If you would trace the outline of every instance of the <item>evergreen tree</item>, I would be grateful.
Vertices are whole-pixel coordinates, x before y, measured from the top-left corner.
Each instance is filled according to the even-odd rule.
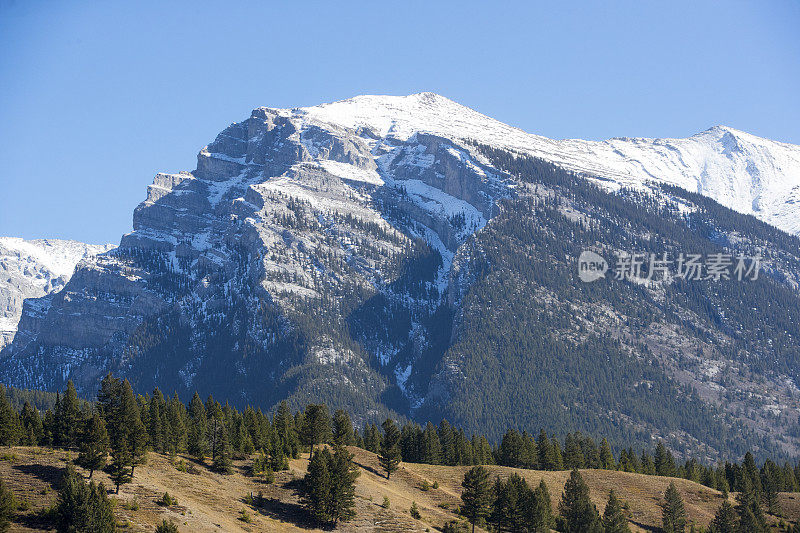
[[[530,520],[531,524],[530,531],[537,533],[550,533],[553,524],[552,501],[548,488],[542,479],[533,493],[533,500],[530,506]]]
[[[297,458],[299,451],[299,439],[294,421],[286,401],[282,401],[273,419],[273,431],[277,439],[278,443],[282,448],[284,456]]]
[[[129,483],[132,479],[133,466],[132,463],[133,461],[126,440],[121,440],[117,445],[113,446],[111,450],[112,462],[110,466],[110,477],[115,486],[117,495],[121,485]]]
[[[615,460],[609,444],[607,439],[603,438],[601,443],[600,450],[600,468],[608,470],[614,470],[616,466]]]
[[[333,520],[329,513],[332,487],[332,483],[329,468],[331,461],[330,452],[325,448],[317,451],[312,455],[304,481],[304,499],[305,505],[312,517],[321,523],[326,523]]]
[[[81,435],[79,448],[80,450],[76,463],[90,471],[90,479],[92,478],[94,470],[103,468],[106,464],[109,444],[109,438],[106,430],[105,423],[96,410],[92,416],[84,425],[85,427]]]
[[[68,465],[61,482],[58,499],[55,512],[57,521],[57,528],[60,533],[113,533],[116,529],[116,524],[111,503],[102,484],[97,485],[93,482],[87,485],[77,473],[72,465]]]
[[[545,470],[554,470],[555,463],[554,450],[545,430],[542,429],[536,442],[538,453],[538,468]]]
[[[179,533],[179,530],[176,524],[172,522],[162,518],[161,524],[160,522],[156,528],[155,533]]]
[[[763,503],[769,513],[778,516],[781,514],[780,504],[778,498],[778,494],[783,487],[783,471],[772,461],[767,459],[762,468],[760,474],[762,488],[761,497]]]
[[[655,462],[655,472],[661,476],[675,476],[677,472],[672,454],[667,449],[663,442],[659,441],[656,448],[654,464]]]
[[[613,489],[609,493],[608,500],[602,518],[602,522],[604,533],[630,533],[627,519],[624,515],[622,507]]]
[[[591,502],[589,496],[589,489],[578,470],[574,469],[565,485],[559,507],[560,514],[564,520],[565,532],[570,533],[576,533],[597,532],[601,530],[600,517],[596,508]]]
[[[228,474],[232,472],[231,448],[227,430],[225,430],[224,423],[220,425],[222,429],[219,433],[219,437],[216,446],[216,453],[213,461],[212,468],[216,471],[224,474]]]
[[[466,473],[462,482],[463,491],[461,497],[463,503],[462,508],[462,512],[469,520],[472,525],[472,531],[474,532],[476,524],[489,515],[492,495],[488,472],[483,466],[475,466]]]
[[[382,425],[384,431],[384,435],[381,446],[378,459],[381,466],[386,472],[388,480],[391,474],[397,470],[401,459],[401,455],[399,446],[400,436],[400,432],[392,419],[387,418]]]
[[[109,373],[101,380],[101,386],[97,396],[97,407],[106,424],[106,427],[109,437],[111,449],[118,448],[126,436],[127,431],[121,419],[122,382]]]
[[[197,392],[195,392],[190,403],[189,410],[189,425],[187,441],[187,452],[198,460],[202,463],[209,452],[207,436],[207,429],[208,425],[205,407]]]
[[[187,420],[186,409],[176,394],[168,401],[167,412],[167,450],[171,455],[186,450],[186,442],[187,438],[186,421]]]
[[[655,463],[652,457],[647,452],[643,451],[641,458],[641,473],[648,475],[656,475],[656,470]]]
[[[92,482],[89,487],[89,503],[88,507],[89,513],[88,519],[89,527],[86,533],[114,533],[116,530],[116,521],[114,516],[112,503],[107,496],[107,492],[103,484],[96,484]]]
[[[442,420],[437,430],[441,448],[441,456],[442,464],[449,465],[454,465],[458,464],[457,457],[456,443],[455,434],[451,425],[447,420]]]
[[[738,520],[737,517],[736,512],[731,504],[726,499],[717,511],[714,518],[709,526],[709,533],[737,533]]]
[[[330,494],[331,498],[330,511],[329,513],[335,526],[341,521],[347,521],[355,516],[355,480],[359,476],[359,472],[352,460],[353,456],[343,447],[337,446],[331,459],[329,470],[330,474],[331,488]]]
[[[224,414],[221,406],[210,394],[205,403],[205,408],[208,419],[208,430],[210,450],[212,461],[216,461],[216,457],[219,450],[219,445],[222,439],[222,435],[227,431],[224,421]]]
[[[159,389],[155,388],[148,403],[147,429],[149,438],[150,447],[155,451],[164,452],[166,447],[166,420],[165,413],[166,403],[163,395]]]
[[[761,478],[752,453],[748,451],[745,455],[741,468],[742,472],[742,487],[740,491],[744,490],[745,483],[749,482],[750,486],[759,498],[762,492]]]
[[[662,526],[665,533],[684,533],[686,524],[686,514],[683,501],[673,482],[671,482],[664,494],[664,500],[662,504]]]
[[[6,486],[4,480],[0,476],[0,533],[5,533],[10,527],[10,522],[16,507],[13,494]]]
[[[442,460],[441,445],[438,434],[434,425],[430,422],[428,422],[423,433],[423,448],[422,452],[423,458],[423,462],[429,464],[441,464]]]
[[[87,532],[89,524],[89,506],[87,486],[77,473],[72,465],[68,464],[61,481],[56,509],[57,529],[59,533]]]
[[[303,419],[303,424],[301,430],[302,443],[311,447],[310,458],[315,445],[326,442],[330,439],[330,415],[329,417],[327,406],[323,404],[311,404],[306,407]]]
[[[141,419],[141,412],[132,390],[130,383],[125,379],[122,384],[122,396],[120,400],[120,409],[118,419],[118,423],[122,426],[117,430],[120,434],[120,438],[124,440],[130,457],[130,474],[133,478],[135,466],[144,463],[146,459],[147,445],[147,431]]]
[[[584,468],[585,464],[584,463],[585,459],[579,441],[579,436],[568,433],[565,439],[564,464],[568,469]]]
[[[21,433],[21,439],[24,445],[35,446],[41,443],[44,444],[44,430],[42,421],[38,410],[32,407],[28,401],[25,401],[19,417]]]
[[[767,523],[759,502],[759,498],[757,490],[752,484],[750,476],[744,475],[742,481],[742,489],[737,497],[737,512],[739,516],[739,531],[751,533],[760,533],[768,531]]]
[[[58,445],[67,448],[73,448],[78,445],[79,431],[82,425],[80,419],[80,409],[76,390],[71,379],[67,384],[67,389],[58,405],[59,407],[55,414],[58,428]]]
[[[6,390],[4,386],[0,384],[0,446],[12,446],[17,444],[19,437],[19,427],[17,415],[6,395]]]
[[[340,409],[334,413],[333,424],[333,443],[342,446],[348,446],[354,444],[354,435],[353,426],[349,416],[345,411]]]

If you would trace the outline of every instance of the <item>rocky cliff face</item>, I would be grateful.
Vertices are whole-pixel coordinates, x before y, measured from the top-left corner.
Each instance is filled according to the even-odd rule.
[[[123,236],[118,249],[84,259],[66,285],[46,300],[26,300],[16,340],[1,352],[0,380],[19,386],[54,389],[71,379],[91,395],[100,376],[110,370],[127,375],[141,391],[156,387],[185,394],[196,390],[267,407],[287,397],[294,403],[321,399],[371,418],[391,412],[457,416],[444,405],[454,397],[465,403],[465,383],[487,371],[463,345],[481,322],[506,318],[512,304],[562,309],[559,320],[550,330],[578,343],[568,316],[580,307],[581,291],[558,295],[551,286],[528,294],[528,288],[542,284],[539,274],[520,274],[536,261],[566,265],[566,243],[588,227],[599,240],[597,213],[574,205],[579,186],[564,180],[574,171],[612,192],[632,188],[646,198],[667,198],[675,208],[668,213],[650,210],[650,200],[637,200],[643,212],[661,222],[646,230],[640,221],[635,231],[660,238],[660,225],[689,224],[688,217],[706,208],[661,189],[656,180],[702,191],[735,208],[792,229],[791,221],[775,214],[792,208],[785,189],[800,181],[800,149],[718,127],[686,140],[553,141],[521,132],[436,95],[426,93],[404,97],[363,97],[307,109],[255,109],[247,120],[231,125],[199,153],[195,171],[157,175],[133,216],[133,232]],[[507,239],[519,239],[524,197],[552,210],[527,217],[549,239],[492,259]],[[795,254],[791,250],[773,258],[772,267],[785,284],[796,283]],[[499,402],[486,426],[543,424],[507,416]],[[619,212],[601,217],[607,231],[632,225]],[[517,364],[493,367],[486,379],[500,379],[524,368]],[[595,427],[629,425],[630,412],[599,421]],[[713,231],[702,238],[752,243],[749,238]],[[641,331],[617,330],[633,353],[644,348],[632,341]],[[527,167],[512,162],[541,156],[556,165]],[[477,290],[505,295],[476,306]],[[629,307],[614,320],[636,322]],[[759,236],[761,246],[789,236]],[[658,431],[653,420],[636,431]],[[597,201],[614,202],[614,194],[604,193]],[[458,421],[467,428],[476,421],[464,416]],[[795,379],[782,369],[775,380]],[[670,413],[687,412],[684,404],[672,407]],[[752,178],[742,191],[742,171]],[[625,246],[623,236],[608,247]],[[503,398],[505,407],[521,402]]]
[[[23,312],[23,302],[28,299],[29,314],[44,315],[50,303],[49,296],[61,290],[71,278],[77,264],[83,260],[113,249],[114,245],[90,245],[73,241],[53,239],[26,240],[9,237],[0,237],[0,350],[12,341],[17,331],[17,327]]]
[[[351,128],[319,119],[306,112],[258,108],[246,121],[232,125],[200,152],[195,172],[156,176],[145,199],[134,212],[134,231],[122,238],[119,250],[82,263],[69,285],[54,298],[51,308],[24,318],[19,327],[35,343],[16,343],[4,352],[15,384],[53,388],[69,376],[89,388],[100,371],[111,369],[157,374],[146,381],[170,388],[175,377],[188,389],[208,385],[210,367],[220,365],[216,351],[224,350],[233,370],[245,379],[262,370],[276,385],[293,366],[333,367],[324,377],[333,388],[346,383],[361,404],[377,406],[385,393],[401,404],[417,400],[424,391],[402,390],[428,343],[432,318],[445,301],[452,259],[459,246],[494,215],[497,200],[512,193],[512,180],[489,167],[465,141],[422,132],[402,137],[366,126]],[[164,340],[150,344],[166,330],[177,353],[167,362],[161,360]],[[249,402],[266,398],[252,383],[239,392]],[[291,342],[291,356],[275,354]],[[242,338],[229,338],[233,326]],[[352,381],[369,384],[366,392]]]

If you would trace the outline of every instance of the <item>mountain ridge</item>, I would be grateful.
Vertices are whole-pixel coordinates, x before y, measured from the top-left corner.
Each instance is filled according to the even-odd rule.
[[[782,156],[767,156],[751,141],[720,127],[678,141],[555,141],[522,132],[436,95],[425,93],[408,97],[363,97],[310,108],[256,108],[246,120],[231,125],[199,152],[195,171],[156,175],[117,249],[84,260],[65,287],[46,301],[26,300],[16,341],[1,352],[0,380],[22,387],[56,389],[72,378],[80,390],[92,390],[107,370],[126,376],[140,391],[158,387],[185,395],[197,390],[267,408],[286,398],[294,405],[321,400],[353,410],[365,421],[393,413],[436,420],[446,417],[470,431],[479,428],[492,436],[502,428],[602,431],[625,442],[646,442],[657,434],[682,449],[714,459],[748,446],[794,455],[800,448],[796,332],[800,249],[797,238],[675,185],[687,176],[722,198],[740,178],[771,192]],[[576,283],[574,259],[584,247],[612,255],[635,245],[646,251],[764,252],[769,277],[743,287],[691,285],[666,280],[648,288],[625,283],[591,288]],[[684,163],[683,174],[660,182],[644,177],[636,165],[653,164],[652,174],[675,171],[675,161],[709,155],[704,172]],[[750,317],[735,308],[745,300],[754,309]],[[588,385],[597,387],[593,400],[581,396]],[[730,202],[752,199],[751,187]],[[619,174],[619,160],[638,173]],[[759,173],[747,172],[749,154],[762,155],[749,161]],[[746,169],[728,180],[726,168]],[[734,421],[744,424],[741,433],[729,431]],[[710,384],[700,379],[714,367]],[[771,383],[764,391],[756,374]]]

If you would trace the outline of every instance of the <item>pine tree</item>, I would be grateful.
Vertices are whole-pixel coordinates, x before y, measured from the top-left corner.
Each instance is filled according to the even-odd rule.
[[[68,464],[61,481],[56,509],[57,527],[58,532],[83,532],[88,531],[89,523],[89,511],[88,490],[86,485],[77,473],[72,465]]]
[[[169,402],[167,408],[167,423],[168,429],[167,433],[168,447],[167,451],[171,454],[176,454],[186,449],[186,442],[187,438],[186,423],[187,416],[185,407],[179,399],[176,393]]]
[[[307,406],[304,414],[303,423],[301,430],[302,443],[311,447],[310,458],[315,445],[326,442],[330,439],[330,415],[329,417],[327,406],[323,404],[311,404]]]
[[[664,494],[664,501],[662,504],[662,526],[665,533],[684,533],[686,525],[686,514],[683,501],[673,482],[671,482]]]
[[[125,438],[126,430],[120,419],[122,392],[122,383],[109,372],[101,382],[101,386],[97,396],[97,407],[101,415],[105,422],[110,441],[110,445],[112,449],[119,446],[121,440]]]
[[[564,520],[565,529],[566,533],[583,533],[601,531],[599,512],[591,502],[589,496],[589,489],[578,470],[574,469],[565,485],[559,507],[559,511]]]
[[[283,449],[283,454],[288,457],[297,457],[299,452],[299,439],[292,415],[286,401],[282,401],[273,419],[273,430],[279,442]]]
[[[538,467],[544,470],[554,470],[554,466],[555,460],[552,445],[548,437],[546,432],[542,429],[536,442],[538,453]]]
[[[613,489],[609,493],[607,504],[603,514],[602,523],[604,529],[604,533],[630,533],[627,519],[624,515],[622,507]]]
[[[584,463],[585,459],[579,441],[579,436],[568,433],[565,438],[564,465],[568,468],[572,469],[579,468],[584,468],[585,464]]]
[[[462,482],[463,491],[461,497],[463,503],[462,508],[462,512],[469,520],[472,525],[472,529],[473,533],[475,529],[475,525],[489,515],[492,495],[488,472],[483,466],[475,466],[466,473]]]
[[[349,416],[346,412],[340,409],[334,413],[333,424],[333,443],[337,445],[346,446],[354,444],[354,435],[353,426]]]
[[[160,522],[156,528],[155,533],[179,533],[179,530],[176,524],[172,522],[162,518],[161,524]]]
[[[57,528],[59,532],[80,533],[113,533],[116,528],[116,524],[111,503],[102,484],[97,485],[93,482],[87,485],[77,473],[72,465],[68,465],[61,482],[56,510]]]
[[[189,426],[187,442],[187,452],[198,460],[202,463],[209,452],[207,437],[207,428],[208,424],[207,420],[205,407],[197,392],[195,392],[190,403],[189,412]]]
[[[762,491],[761,478],[755,463],[754,457],[752,453],[748,451],[745,455],[742,465],[742,471],[743,483],[745,478],[750,484],[757,497],[760,497]]]
[[[304,481],[304,499],[305,505],[312,517],[321,523],[326,523],[332,521],[329,512],[332,488],[332,483],[329,468],[331,460],[329,451],[325,448],[315,452],[309,462],[308,469]]]
[[[82,425],[80,418],[80,409],[76,390],[71,379],[67,384],[67,389],[60,401],[59,408],[56,412],[56,422],[58,426],[58,444],[63,447],[68,448],[75,448],[78,444],[79,430]]]
[[[132,480],[133,462],[126,440],[122,440],[115,446],[113,446],[111,451],[112,461],[110,471],[110,477],[116,488],[116,492],[118,495],[120,486],[128,483]]]
[[[384,437],[381,445],[378,459],[381,466],[386,472],[388,480],[391,474],[398,469],[401,458],[399,446],[400,436],[400,432],[395,424],[392,420],[387,418],[382,425],[384,432]]]
[[[434,425],[430,422],[428,422],[423,433],[423,461],[424,463],[437,465],[442,463],[441,445],[438,434]]]
[[[778,516],[781,514],[781,510],[778,498],[778,494],[782,488],[782,470],[772,461],[767,459],[762,467],[760,475],[762,488],[761,499],[769,513]]]
[[[603,438],[600,448],[600,463],[602,469],[610,470],[614,470],[616,466],[614,457],[607,439]]]
[[[10,522],[16,507],[13,494],[6,486],[1,476],[0,479],[0,533],[5,533],[10,527]]]
[[[750,476],[744,475],[742,481],[742,489],[737,497],[737,512],[739,516],[739,530],[743,532],[754,533],[760,533],[768,531],[766,520],[760,505],[758,493],[756,489],[752,484]]]
[[[353,456],[343,447],[337,446],[332,457],[329,470],[331,483],[331,496],[330,513],[334,526],[340,522],[349,520],[355,516],[355,481],[359,474],[358,470],[352,461]]]
[[[85,427],[80,437],[79,454],[76,463],[90,471],[90,479],[92,478],[94,470],[103,468],[106,464],[106,460],[109,446],[109,438],[106,430],[105,423],[96,410],[92,416],[84,425]]]
[[[148,415],[147,428],[150,446],[155,451],[163,452],[165,449],[165,427],[166,423],[164,413],[166,404],[163,395],[159,389],[155,388],[152,395],[148,403]]]
[[[112,503],[107,496],[107,492],[103,484],[96,484],[92,482],[89,487],[89,493],[88,506],[89,514],[88,519],[89,527],[86,533],[114,533],[116,530],[116,521],[114,516]]]
[[[19,425],[16,413],[6,395],[6,391],[4,386],[0,384],[0,446],[12,446],[17,444],[19,437]]]
[[[216,471],[224,474],[228,474],[232,472],[231,449],[227,430],[224,428],[224,423],[219,427],[223,428],[219,432],[219,436],[216,447],[216,453],[213,462],[212,468]]]
[[[25,401],[19,417],[21,433],[21,440],[26,445],[35,446],[44,442],[44,430],[42,421],[38,410],[33,408],[28,401]]]
[[[446,419],[441,421],[437,431],[441,447],[441,456],[442,464],[449,465],[453,465],[457,464],[457,456],[455,442],[455,435],[452,427]]]
[[[731,504],[726,499],[717,511],[714,518],[709,526],[709,533],[737,533],[737,529],[738,521],[736,512]]]
[[[531,526],[530,531],[537,533],[550,533],[553,524],[552,501],[548,488],[542,479],[540,483],[533,493],[533,501],[530,507],[530,518]]]
[[[144,463],[146,459],[147,445],[147,431],[141,419],[141,412],[138,404],[134,396],[130,383],[125,379],[122,384],[122,396],[120,402],[119,423],[121,426],[119,430],[121,437],[125,442],[130,458],[130,474],[133,478],[135,466]]]
[[[656,448],[655,457],[655,472],[661,476],[676,476],[676,470],[673,456],[667,449],[663,442],[659,441]]]

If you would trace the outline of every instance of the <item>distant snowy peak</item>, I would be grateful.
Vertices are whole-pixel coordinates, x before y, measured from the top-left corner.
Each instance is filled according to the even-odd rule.
[[[588,141],[575,139],[555,140],[531,134],[493,119],[432,92],[405,96],[358,96],[347,100],[305,108],[269,110],[304,127],[315,126],[343,128],[386,139],[405,141],[416,133],[428,133],[454,139],[470,139],[489,145],[539,157],[590,177],[600,178],[608,188],[630,187],[641,188],[654,181],[672,184],[707,196],[739,212],[751,214],[790,233],[800,234],[800,146],[768,140],[726,126],[717,126],[684,139],[615,138],[604,141]]]
[[[93,245],[69,240],[47,239],[28,240],[12,237],[0,237],[0,349],[12,340],[22,313],[23,301],[29,298],[40,298],[61,290],[74,273],[77,264],[82,260],[113,249],[113,245]]]
[[[109,251],[116,246],[111,244],[99,245],[88,244],[71,240],[49,239],[41,239],[27,240],[15,237],[0,237],[0,250],[2,250],[2,264],[6,264],[14,258],[19,265],[35,266],[48,271],[55,277],[70,277],[79,261],[85,258]]]

